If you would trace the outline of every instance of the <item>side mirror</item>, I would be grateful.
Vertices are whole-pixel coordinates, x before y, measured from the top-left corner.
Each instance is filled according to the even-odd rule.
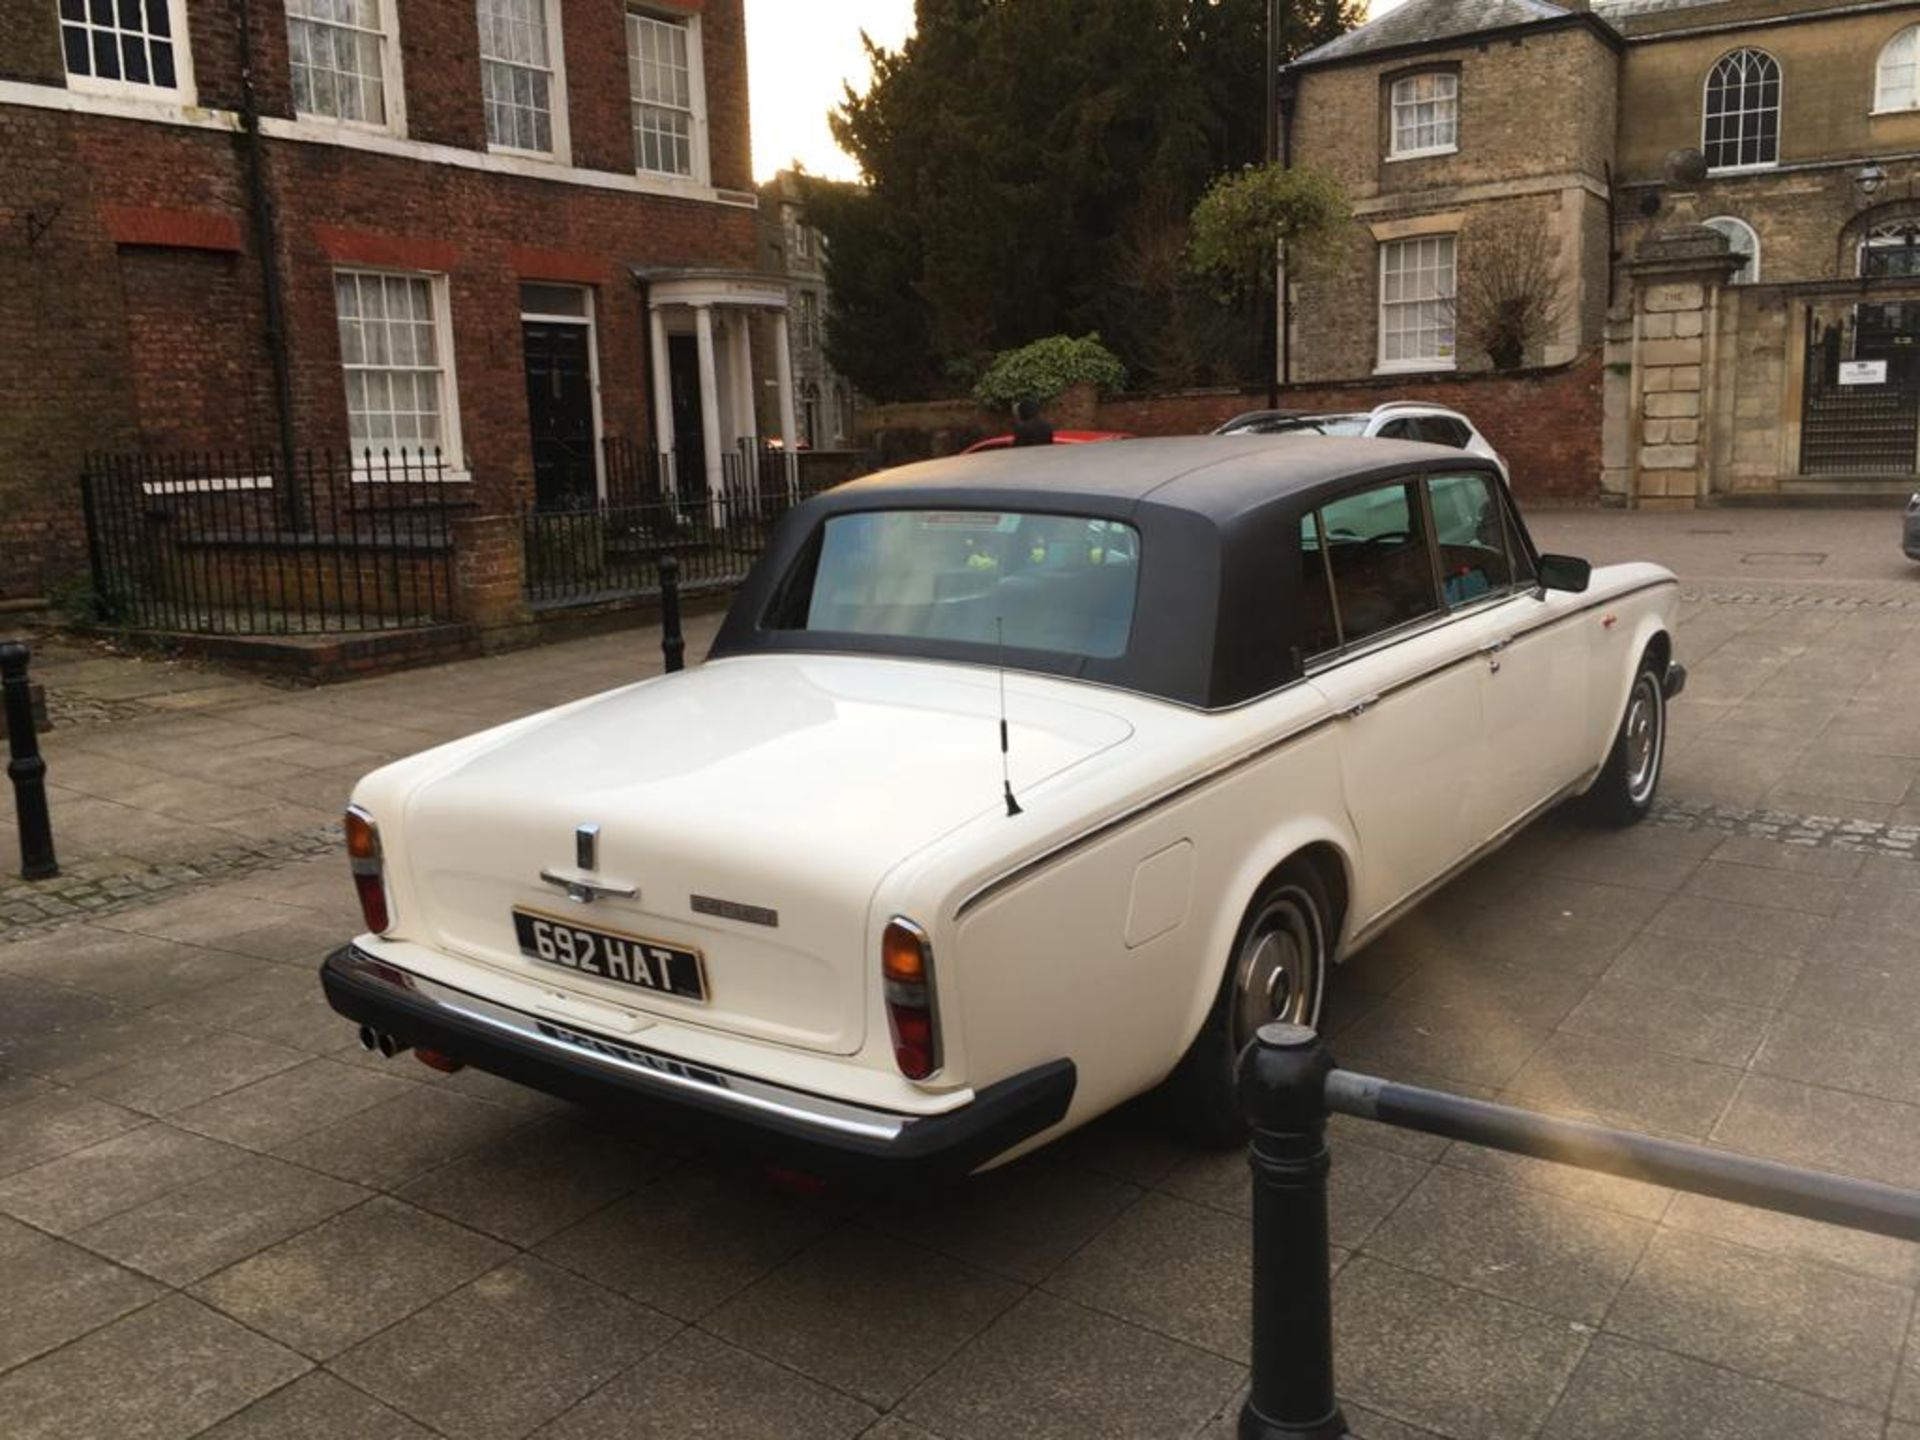
[[[1583,593],[1589,588],[1592,569],[1591,563],[1584,559],[1564,555],[1544,554],[1538,557],[1537,577],[1543,591],[1563,591],[1576,594]]]

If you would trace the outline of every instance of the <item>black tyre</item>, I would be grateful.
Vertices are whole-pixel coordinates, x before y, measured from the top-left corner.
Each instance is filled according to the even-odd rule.
[[[1604,825],[1627,826],[1643,819],[1651,810],[1663,768],[1667,727],[1666,693],[1659,665],[1648,656],[1637,673],[1614,744],[1600,774],[1586,798],[1587,813]]]
[[[1260,1026],[1275,1020],[1317,1026],[1325,993],[1336,920],[1317,869],[1302,859],[1284,864],[1263,886],[1242,920],[1213,1006],[1190,1048],[1161,1089],[1159,1102],[1165,1120],[1178,1135],[1204,1145],[1221,1148],[1242,1144],[1248,1135],[1235,1098],[1235,1072],[1238,1056]]]

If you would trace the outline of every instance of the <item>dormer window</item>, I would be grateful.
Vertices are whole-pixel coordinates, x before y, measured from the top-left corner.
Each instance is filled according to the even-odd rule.
[[[1393,82],[1390,94],[1390,160],[1451,153],[1457,150],[1459,74],[1449,71],[1434,71],[1405,76]]]

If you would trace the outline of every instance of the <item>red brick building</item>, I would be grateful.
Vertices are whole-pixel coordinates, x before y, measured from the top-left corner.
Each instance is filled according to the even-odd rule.
[[[723,457],[754,444],[755,367],[750,312],[785,309],[785,286],[756,277],[743,0],[0,0],[0,599],[45,593],[85,567],[76,475],[88,450],[229,450],[438,448],[452,480],[484,510],[565,503],[603,490],[607,437],[676,454],[685,483],[718,481]]]

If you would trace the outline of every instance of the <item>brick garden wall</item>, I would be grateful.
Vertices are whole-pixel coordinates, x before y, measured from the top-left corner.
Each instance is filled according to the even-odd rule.
[[[76,478],[90,449],[181,445],[240,450],[271,443],[277,422],[263,329],[260,273],[237,135],[212,129],[0,104],[0,413],[0,599],[44,594],[85,569]],[[463,444],[477,502],[488,509],[517,506],[532,478],[517,287],[526,280],[594,285],[604,431],[636,440],[648,434],[645,301],[627,266],[751,268],[756,244],[752,209],[466,168],[326,144],[271,138],[267,145],[288,311],[296,430],[304,446],[344,448],[348,440],[332,277],[335,267],[366,264],[446,273]],[[485,150],[473,0],[399,0],[409,139]],[[617,0],[570,0],[563,8],[573,165],[631,175],[633,158],[623,7]],[[751,192],[742,0],[682,0],[670,7],[702,14],[713,185]],[[0,69],[8,77],[62,84],[55,7],[49,0],[0,0]],[[236,104],[240,57],[225,8],[189,6],[199,103],[211,110]],[[261,102],[270,115],[291,117],[283,12],[270,3],[254,5]]]
[[[1571,364],[1500,375],[1428,376],[1289,387],[1281,392],[1282,408],[1316,411],[1365,410],[1390,400],[1423,400],[1445,405],[1468,415],[1509,463],[1516,493],[1524,501],[1581,504],[1598,503],[1601,486],[1603,356],[1598,348]],[[957,452],[978,438],[1005,430],[1003,418],[963,400],[865,408],[860,414],[862,441],[885,465]],[[1089,414],[1051,417],[1091,428],[1157,436],[1205,434],[1233,415],[1267,406],[1265,391],[1206,390],[1159,395],[1115,396],[1098,403]]]

